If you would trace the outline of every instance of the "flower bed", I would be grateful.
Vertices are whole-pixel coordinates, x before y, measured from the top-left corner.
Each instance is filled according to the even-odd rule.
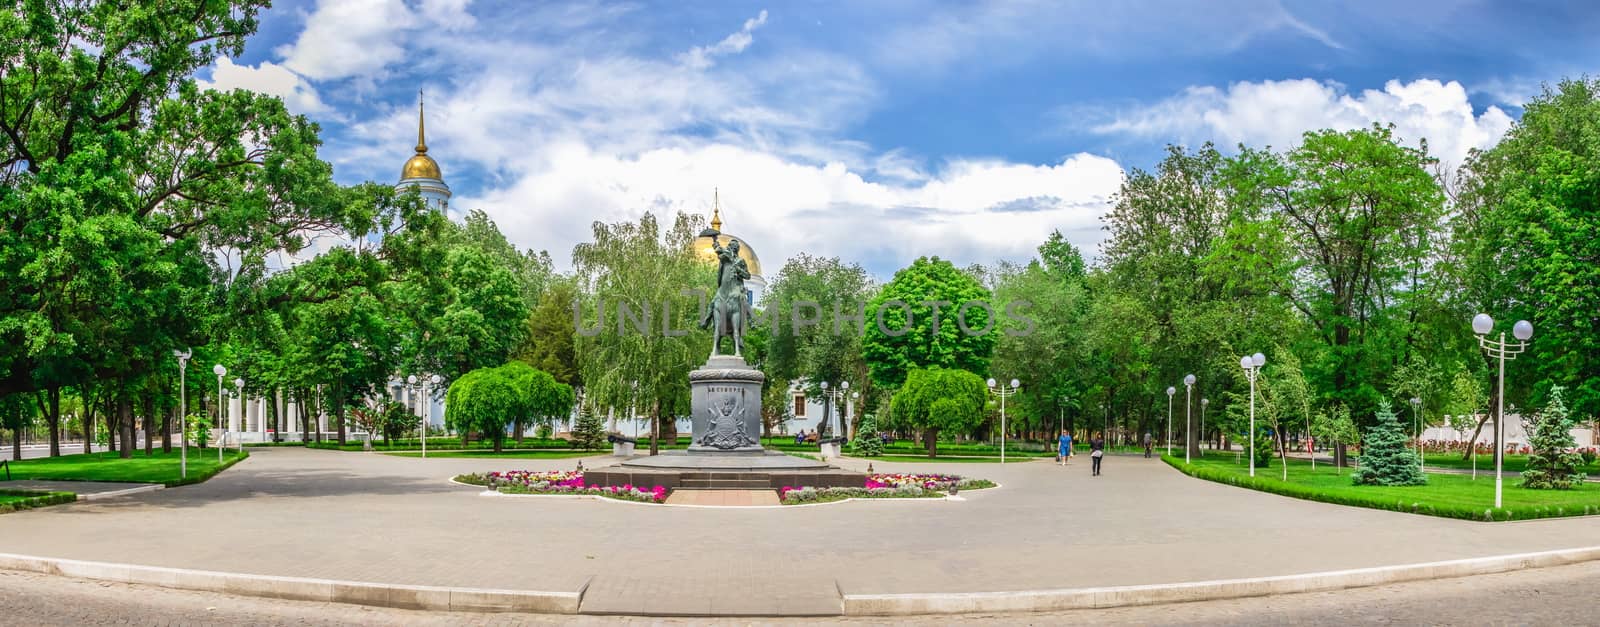
[[[846,487],[829,487],[825,488],[785,486],[779,489],[780,503],[787,505],[833,502],[853,498],[939,498],[952,490],[973,490],[994,487],[992,482],[982,479],[968,479],[953,475],[901,473],[881,473],[868,475],[865,486],[860,488]]]
[[[458,482],[481,486],[505,494],[568,495],[585,495],[648,503],[661,503],[667,498],[666,488],[659,486],[648,487],[628,485],[620,486],[588,486],[584,484],[582,471],[510,471],[456,476]]]

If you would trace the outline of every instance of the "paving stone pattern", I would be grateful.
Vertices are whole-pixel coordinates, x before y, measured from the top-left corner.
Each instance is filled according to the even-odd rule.
[[[0,516],[0,552],[209,570],[387,583],[573,592],[588,584],[584,609],[690,606],[728,590],[772,601],[768,607],[736,609],[776,613],[787,596],[798,609],[829,588],[848,594],[1002,591],[1161,583],[1277,575],[1587,546],[1600,537],[1600,517],[1488,524],[1306,502],[1187,478],[1154,460],[1129,457],[1108,458],[1103,476],[1091,478],[1087,465],[1060,466],[1045,462],[940,465],[875,463],[878,471],[937,471],[987,477],[1004,487],[963,493],[964,501],[859,501],[805,508],[675,508],[575,499],[494,499],[447,480],[461,472],[515,469],[571,469],[577,460],[417,459],[369,453],[275,448],[255,450],[252,457],[204,484]],[[128,529],[165,530],[128,542]],[[606,463],[606,458],[589,458],[584,466]]]

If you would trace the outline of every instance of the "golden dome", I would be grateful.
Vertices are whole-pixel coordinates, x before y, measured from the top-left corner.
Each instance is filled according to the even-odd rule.
[[[435,160],[422,152],[420,152],[407,160],[402,169],[401,180],[418,178],[442,180],[441,170]]]
[[[764,285],[764,279],[759,258],[748,242],[736,236],[721,232],[722,222],[720,215],[720,196],[719,192],[714,192],[714,211],[710,224],[711,228],[719,232],[716,238],[718,244],[725,248],[733,241],[738,241],[740,245],[739,256],[747,264],[747,269],[758,285]],[[717,256],[712,244],[712,236],[701,235],[694,240],[692,246],[697,255],[708,262],[713,264],[717,263]]]
[[[415,148],[416,154],[405,163],[402,169],[401,180],[417,178],[442,180],[442,175],[438,164],[426,154],[428,149],[425,143],[423,108],[420,90],[419,93],[418,143]]]
[[[740,242],[739,257],[745,261],[749,272],[754,277],[764,277],[759,258],[748,242],[740,238],[724,233],[717,235],[718,244],[726,248],[730,242],[736,240]],[[714,264],[718,261],[712,245],[711,237],[702,235],[694,240],[692,246],[697,255],[708,262]]]

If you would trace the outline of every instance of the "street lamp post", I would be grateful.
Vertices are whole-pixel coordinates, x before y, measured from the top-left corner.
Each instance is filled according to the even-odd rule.
[[[216,423],[217,431],[225,434],[225,431],[221,428],[226,407],[226,402],[223,395],[223,380],[227,373],[227,368],[220,364],[215,364],[212,370],[216,376],[218,384],[217,405],[217,418]],[[219,451],[219,463],[222,459],[221,452],[222,443],[218,440],[217,444]]]
[[[427,383],[424,387],[423,397],[424,407],[424,415],[423,422],[424,426],[422,442],[422,452],[423,458],[426,458],[427,449],[426,444],[427,431],[431,424],[431,394],[442,381],[441,375],[437,374],[432,374],[426,379]]]
[[[244,397],[242,393],[242,387],[245,381],[241,378],[235,378],[233,382],[235,386],[235,396],[241,404],[241,417],[240,432],[235,434],[236,444],[238,449],[242,454],[242,432],[248,428],[245,422],[247,415],[244,403]]]
[[[1007,421],[1006,410],[1006,399],[1011,396],[1017,393],[1020,385],[1019,381],[1015,379],[1010,380],[1010,385],[1009,389],[1003,385],[996,387],[997,381],[991,377],[986,382],[990,391],[998,396],[1001,400],[1002,421],[1001,428],[1001,463],[1005,464],[1005,450]]]
[[[1472,319],[1472,329],[1479,337],[1480,346],[1488,356],[1499,359],[1497,406],[1495,430],[1495,508],[1502,507],[1502,481],[1504,442],[1504,430],[1505,362],[1526,350],[1527,342],[1533,336],[1533,327],[1527,320],[1519,320],[1513,326],[1513,335],[1517,341],[1513,343],[1507,341],[1504,332],[1500,333],[1498,339],[1490,339],[1486,336],[1493,330],[1494,322],[1490,316],[1480,313]]]
[[[1169,412],[1167,425],[1166,442],[1166,454],[1169,458],[1171,454],[1173,399],[1176,391],[1175,387],[1170,386],[1165,390],[1169,399]]]
[[[1200,421],[1199,429],[1202,440],[1207,440],[1206,433],[1204,427],[1204,421],[1207,408],[1209,404],[1209,399],[1203,397],[1200,402],[1202,409],[1202,415]]]
[[[1194,436],[1191,427],[1193,426],[1192,413],[1192,388],[1196,381],[1196,377],[1192,374],[1189,374],[1184,377],[1183,381],[1186,387],[1186,417],[1185,464],[1190,463],[1191,455],[1191,448],[1198,448],[1190,442]]]
[[[181,351],[173,349],[173,355],[177,358],[180,370],[180,478],[186,478],[187,474],[186,454],[187,442],[186,417],[186,366],[192,355],[192,350],[186,349]]]
[[[421,385],[419,378],[414,374],[406,376],[405,382],[408,387],[410,407],[414,414],[421,418],[421,405],[417,402],[417,398]],[[425,455],[426,429],[426,419],[422,419],[420,426],[420,438]]]
[[[1255,477],[1255,456],[1254,440],[1256,435],[1255,420],[1255,385],[1260,369],[1265,363],[1266,359],[1263,353],[1257,352],[1252,355],[1242,357],[1240,363],[1250,383],[1250,401],[1249,414],[1250,418],[1248,443],[1249,465],[1249,473],[1250,477]]]
[[[1413,409],[1413,426],[1416,440],[1414,446],[1418,456],[1420,470],[1425,469],[1425,452],[1422,446],[1422,430],[1419,415],[1420,406],[1422,401],[1419,397],[1412,397],[1409,402]]]
[[[1070,401],[1070,397],[1064,395],[1057,398],[1059,404],[1058,407],[1058,432],[1065,432],[1064,421],[1064,409],[1066,404]]]

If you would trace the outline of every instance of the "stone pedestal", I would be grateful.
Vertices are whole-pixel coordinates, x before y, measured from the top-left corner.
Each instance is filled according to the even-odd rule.
[[[839,441],[825,441],[820,444],[821,456],[824,460],[829,460],[838,458],[841,454],[841,447]]]
[[[765,377],[737,356],[714,356],[702,367],[690,372],[692,420],[692,441],[688,450],[669,450],[657,455],[627,459],[614,466],[585,471],[584,484],[602,486],[662,486],[674,490],[752,489],[813,486],[820,487],[863,487],[866,475],[829,466],[825,462],[762,449],[761,388]]]
[[[613,450],[612,456],[627,457],[634,455],[635,446],[635,442],[628,440],[616,440],[612,442]]]
[[[720,355],[711,357],[704,366],[690,372],[692,423],[692,440],[688,450],[692,454],[764,454],[760,439],[762,428],[762,385],[765,377],[760,371],[752,368],[740,357]]]

